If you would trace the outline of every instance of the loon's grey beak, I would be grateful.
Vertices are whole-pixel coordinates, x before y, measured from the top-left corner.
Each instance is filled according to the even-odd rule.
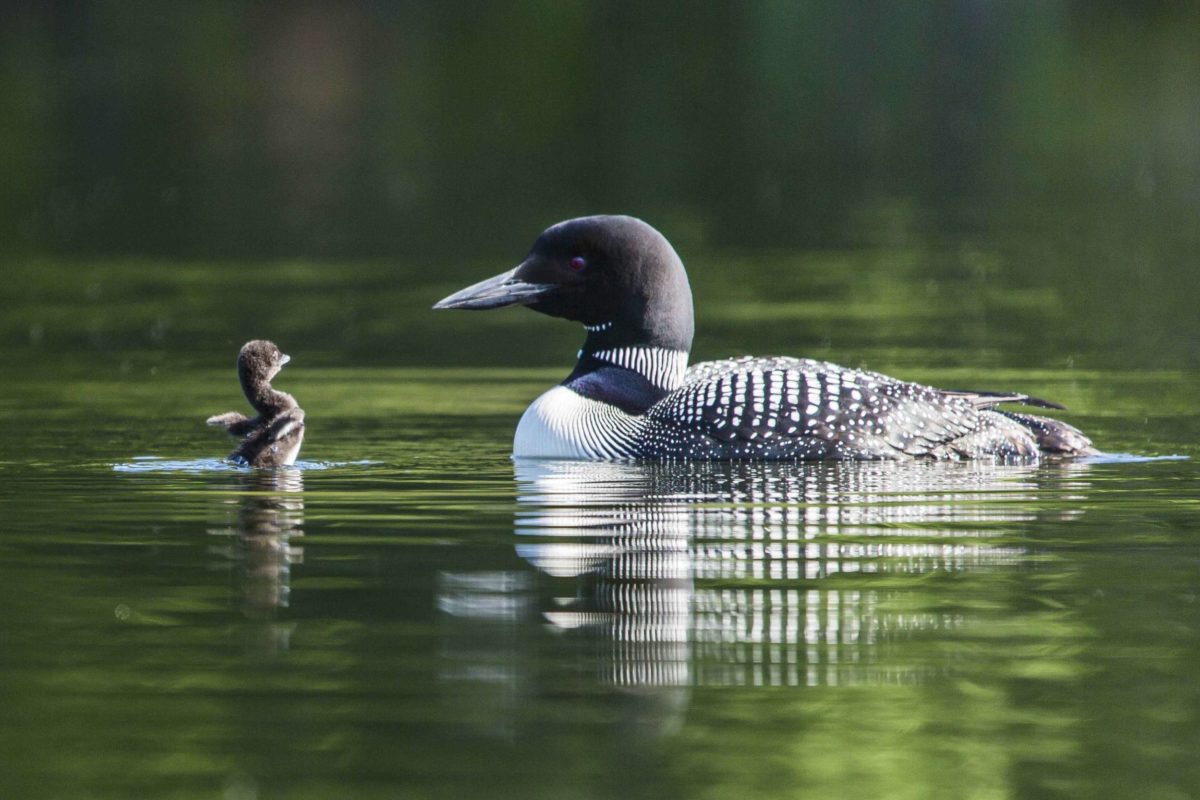
[[[516,276],[520,266],[512,270],[480,282],[459,291],[433,304],[433,309],[452,309],[481,310],[531,304],[557,287],[553,284],[539,284],[527,282]]]
[[[290,361],[290,356],[286,354],[281,354],[279,363],[281,367],[289,363]]]

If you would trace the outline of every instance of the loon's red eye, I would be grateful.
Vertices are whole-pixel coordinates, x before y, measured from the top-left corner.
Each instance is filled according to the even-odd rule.
[[[577,256],[570,259],[569,266],[573,271],[581,271],[585,269],[587,265],[586,259],[580,256]]]

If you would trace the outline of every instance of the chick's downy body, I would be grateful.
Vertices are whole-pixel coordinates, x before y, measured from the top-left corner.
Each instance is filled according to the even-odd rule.
[[[253,340],[242,347],[237,360],[238,377],[244,394],[257,415],[252,417],[233,411],[209,417],[205,424],[223,428],[231,435],[241,440],[229,457],[232,461],[254,467],[276,467],[294,464],[304,437],[304,412],[290,394],[274,389],[270,382],[290,359],[274,343],[264,340]]]

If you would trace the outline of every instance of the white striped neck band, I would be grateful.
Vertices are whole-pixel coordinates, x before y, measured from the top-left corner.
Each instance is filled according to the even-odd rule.
[[[590,354],[597,359],[636,372],[644,377],[654,386],[670,391],[681,386],[687,366],[689,352],[656,347],[624,347],[597,351]]]

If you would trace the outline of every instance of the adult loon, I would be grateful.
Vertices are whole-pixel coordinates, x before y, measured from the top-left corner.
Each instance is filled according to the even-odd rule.
[[[1076,456],[1096,453],[1086,436],[1062,421],[996,409],[996,404],[1011,402],[1054,408],[1062,407],[1020,394],[946,391],[811,359],[746,357],[687,366],[694,330],[691,291],[682,262],[666,238],[648,224],[630,216],[592,216],[564,221],[545,230],[517,268],[454,293],[434,305],[435,309],[488,309],[519,305],[582,324],[587,334],[574,369],[563,382],[538,397],[523,414],[514,437],[514,456],[586,459],[766,459],[779,460],[932,458],[941,459],[988,458],[1005,461],[1035,462],[1041,454]]]
[[[206,419],[206,425],[221,427],[242,441],[228,459],[253,467],[275,467],[293,464],[299,452],[304,434],[304,413],[292,395],[271,388],[270,382],[290,359],[272,341],[254,340],[242,346],[237,361],[237,369],[242,391],[258,415],[252,419],[234,410]]]

